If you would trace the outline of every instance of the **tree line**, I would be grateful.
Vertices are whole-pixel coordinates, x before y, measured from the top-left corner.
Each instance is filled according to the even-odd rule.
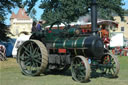
[[[85,16],[86,14],[90,14],[91,0],[41,0],[41,2],[39,8],[40,8],[45,11],[43,13],[41,16],[42,19],[46,21],[46,24],[44,25],[49,25],[54,22],[58,20],[61,20],[66,22],[69,23],[73,21],[75,21],[81,16]],[[35,16],[36,12],[36,8],[35,10],[34,7],[36,4],[38,0],[5,0],[0,0],[0,40],[6,41],[5,40],[9,39],[10,38],[6,35],[10,33],[9,30],[5,24],[6,16],[7,14],[12,12],[11,9],[17,7],[27,7],[27,11],[28,15],[32,15],[30,16],[35,20],[36,20]],[[123,18],[124,14],[128,14],[128,10],[125,10],[121,7],[124,5],[123,0],[97,0],[97,4],[98,18],[105,19],[110,19],[112,20],[114,15],[118,15]]]

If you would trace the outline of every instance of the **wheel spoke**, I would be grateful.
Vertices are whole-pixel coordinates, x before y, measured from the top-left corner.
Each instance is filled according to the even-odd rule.
[[[34,61],[40,64],[42,63],[40,60],[36,59],[34,59]]]
[[[40,50],[38,47],[37,49],[38,50],[34,53],[37,54],[41,51]]]
[[[112,62],[113,67],[115,64],[115,62]]]
[[[41,59],[43,58],[40,58],[41,54],[37,54],[32,57],[36,58],[40,59],[39,58]]]
[[[31,62],[26,62],[25,66],[30,66]]]
[[[23,53],[19,58],[20,58],[20,60],[24,61],[25,59],[29,59],[29,57],[24,55]]]
[[[29,53],[25,51],[24,54],[26,54],[29,58],[30,54]]]
[[[30,64],[30,68],[29,70],[31,73],[32,69],[32,62]]]
[[[109,74],[112,74],[111,69],[110,67],[109,70]]]
[[[38,67],[39,67],[37,62],[34,62],[35,66]]]
[[[114,74],[115,72],[114,68],[113,67],[112,70]]]
[[[29,48],[30,53],[32,53],[31,41],[30,44],[29,43],[27,47]]]
[[[105,73],[107,73],[107,67],[105,70]]]
[[[38,49],[39,48],[35,48],[33,52],[33,55],[35,55],[35,54]]]
[[[85,74],[85,73],[80,71],[81,76],[83,76],[84,78]]]
[[[28,58],[28,59],[24,61],[25,66],[26,64],[26,63],[30,62],[30,58]]]
[[[24,45],[23,48],[24,48],[26,53],[26,50],[29,54],[30,52]]]
[[[30,46],[31,51],[29,51],[33,53],[34,47],[32,46],[34,46],[32,42],[31,41]]]

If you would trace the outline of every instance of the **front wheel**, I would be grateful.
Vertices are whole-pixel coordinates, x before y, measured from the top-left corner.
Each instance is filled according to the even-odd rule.
[[[103,61],[104,69],[103,73],[105,73],[105,76],[108,77],[113,78],[117,77],[117,76],[119,72],[119,63],[117,57],[109,53],[106,53],[103,58]]]
[[[77,56],[74,58],[73,59],[71,63],[71,70],[73,79],[79,82],[87,82],[89,80],[90,74],[91,71],[90,66],[88,62],[87,58],[86,58],[83,56]]]

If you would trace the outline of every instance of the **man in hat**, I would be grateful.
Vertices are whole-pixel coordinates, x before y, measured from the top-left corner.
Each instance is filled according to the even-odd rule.
[[[36,29],[37,27],[37,31],[41,31],[42,27],[41,28],[42,23],[41,19],[38,23]]]

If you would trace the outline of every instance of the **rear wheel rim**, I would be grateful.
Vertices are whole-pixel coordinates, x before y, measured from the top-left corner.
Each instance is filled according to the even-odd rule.
[[[47,66],[48,60],[47,55],[48,57],[47,51],[44,45],[40,41],[36,40],[30,40],[24,43],[23,44],[19,49],[18,52],[18,62],[20,65],[22,71],[25,75],[29,75],[33,76],[38,75],[44,70],[45,70],[46,66]]]

